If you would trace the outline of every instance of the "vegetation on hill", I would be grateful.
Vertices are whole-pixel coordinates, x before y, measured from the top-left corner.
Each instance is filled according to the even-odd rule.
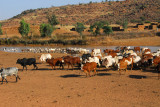
[[[4,22],[6,26],[12,26],[10,25],[20,24],[18,23],[23,17],[28,23],[33,24],[41,25],[39,24],[48,22],[47,16],[50,15],[55,14],[57,17],[57,19],[61,25],[71,25],[75,24],[79,22],[86,24],[92,24],[98,21],[105,20],[109,22],[111,24],[113,24],[117,22],[123,22],[124,19],[128,20],[129,23],[132,22],[136,23],[140,21],[160,21],[160,1],[158,0],[136,0],[116,1],[107,1],[103,2],[97,3],[90,2],[87,4],[71,5],[56,7],[45,8],[33,9],[27,10],[16,16]]]

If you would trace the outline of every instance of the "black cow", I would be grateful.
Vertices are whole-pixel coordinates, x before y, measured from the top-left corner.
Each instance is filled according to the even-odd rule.
[[[30,58],[26,59],[28,58],[22,58],[24,59],[19,59],[17,60],[17,64],[21,64],[19,65],[23,66],[23,71],[25,66],[26,68],[26,72],[27,70],[27,65],[32,65],[33,63],[34,68],[38,69],[37,65],[36,64],[36,59],[34,58]]]
[[[89,53],[85,54],[83,54],[82,57],[82,63],[84,63],[85,59],[89,59],[90,56],[91,58],[91,54]]]

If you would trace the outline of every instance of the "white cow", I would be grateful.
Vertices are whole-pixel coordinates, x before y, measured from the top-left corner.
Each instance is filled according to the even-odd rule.
[[[98,56],[102,57],[101,50],[102,49],[93,49],[92,52],[93,56]]]
[[[102,61],[103,59],[102,64],[102,65],[106,67],[107,68],[114,65],[116,62],[115,58],[114,58],[110,55],[103,57]]]
[[[96,62],[99,67],[100,65],[100,61],[98,57],[90,57],[87,59],[85,59],[85,63],[88,62]]]
[[[45,62],[46,62],[46,59],[51,59],[53,57],[49,54],[42,54],[40,58],[40,61]]]
[[[18,68],[16,67],[11,67],[7,68],[1,68],[0,73],[0,78],[2,78],[2,83],[0,84],[4,84],[3,83],[4,78],[8,84],[8,82],[6,78],[8,76],[12,76],[13,74],[16,78],[16,82],[17,82],[19,78],[20,81],[20,77],[18,75]]]

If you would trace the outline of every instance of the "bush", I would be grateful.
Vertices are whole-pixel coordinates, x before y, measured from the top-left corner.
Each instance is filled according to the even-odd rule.
[[[149,21],[145,21],[145,23],[152,23]]]
[[[48,20],[49,24],[53,26],[54,25],[60,24],[59,23],[55,15],[54,14],[51,16],[46,17],[48,18]]]
[[[22,36],[22,37],[27,36],[28,36],[28,34],[30,30],[29,24],[27,24],[24,20],[23,18],[20,22],[20,27],[18,28],[19,32]]]
[[[103,28],[103,32],[108,35],[112,33],[113,31],[112,32],[112,27],[108,26],[104,26]]]
[[[1,28],[2,24],[0,24],[0,35],[3,35],[3,32]]]
[[[41,24],[40,27],[40,31],[41,37],[44,37],[49,36],[50,37],[53,31],[53,27],[49,24]]]
[[[80,34],[82,40],[82,36],[83,34],[82,33],[86,27],[85,27],[83,23],[80,23],[78,21],[75,27],[76,31]]]

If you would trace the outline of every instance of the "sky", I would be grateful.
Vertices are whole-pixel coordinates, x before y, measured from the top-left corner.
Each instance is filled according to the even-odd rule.
[[[94,2],[101,2],[106,0],[1,0],[0,13],[0,20],[5,20],[13,17],[14,16],[15,16],[26,10],[31,9],[44,8],[48,8],[52,6],[58,7],[56,6],[62,6],[70,4],[88,3],[91,1]]]

